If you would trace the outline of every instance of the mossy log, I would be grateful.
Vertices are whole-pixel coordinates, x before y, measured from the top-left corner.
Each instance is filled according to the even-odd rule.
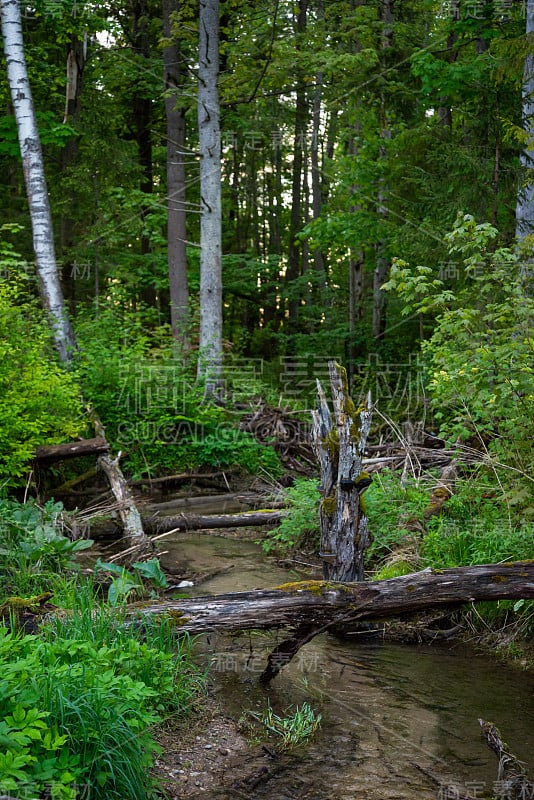
[[[306,626],[324,630],[334,625],[338,628],[360,621],[375,620],[409,614],[428,608],[445,607],[451,608],[478,601],[508,599],[534,599],[534,560],[530,561],[472,566],[441,570],[428,569],[393,579],[363,583],[340,583],[325,581],[308,581],[288,583],[274,588],[135,605],[128,606],[130,614],[149,615],[168,614],[184,632],[197,633],[213,631],[227,631]]]

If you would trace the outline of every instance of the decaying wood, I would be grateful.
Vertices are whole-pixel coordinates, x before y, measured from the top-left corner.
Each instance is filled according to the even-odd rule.
[[[156,535],[175,531],[198,530],[216,528],[226,528],[256,526],[278,524],[288,512],[281,510],[267,510],[265,511],[251,511],[234,514],[204,515],[186,515],[182,514],[169,516],[143,516],[143,522],[146,533],[150,535]]]
[[[442,469],[437,483],[432,492],[429,504],[424,510],[423,515],[425,520],[437,515],[440,513],[443,506],[450,498],[454,494],[456,481],[458,470],[458,463],[455,458],[451,463]]]
[[[339,583],[324,581],[309,581],[290,583],[274,588],[129,606],[130,614],[150,615],[170,613],[178,622],[181,630],[196,634],[216,630],[223,631],[277,628],[287,626],[321,626],[387,618],[416,612],[426,608],[452,607],[483,600],[534,598],[534,560],[530,561],[472,566],[443,570],[428,569],[393,579],[363,583]]]
[[[140,514],[136,506],[133,496],[119,467],[119,457],[113,459],[108,455],[99,456],[97,465],[107,476],[117,504],[117,508],[122,525],[124,537],[131,547],[136,546],[141,550],[148,552],[152,550],[152,544],[144,531]]]
[[[117,505],[117,509],[122,523],[124,537],[131,547],[138,547],[140,552],[149,552],[153,549],[150,540],[144,532],[141,517],[130,489],[120,467],[121,452],[113,459],[109,454],[101,455],[97,461],[97,466],[106,474]],[[95,410],[89,406],[88,414],[91,419],[96,435],[105,438],[105,429]]]
[[[187,483],[191,481],[210,481],[219,480],[227,484],[226,476],[232,475],[239,471],[237,468],[229,468],[222,472],[189,472],[176,474],[154,478],[146,477],[130,482],[130,486],[148,486],[161,485],[169,483]]]
[[[96,436],[94,438],[54,445],[43,446],[36,449],[35,458],[39,463],[52,462],[80,457],[90,455],[97,455],[109,452],[109,445],[103,436]]]
[[[364,554],[370,543],[368,523],[360,503],[360,494],[357,483],[362,471],[362,461],[372,417],[370,397],[366,408],[356,410],[348,392],[346,373],[335,361],[329,361],[329,368],[332,396],[333,418],[330,412],[323,387],[317,380],[318,401],[316,410],[312,411],[312,442],[321,470],[321,495],[320,516],[321,538],[320,556],[323,560],[323,575],[326,580],[352,581],[364,579]]]
[[[177,497],[171,500],[159,503],[150,503],[144,506],[144,511],[154,513],[183,509],[187,511],[194,508],[198,508],[202,509],[203,506],[220,506],[230,502],[246,507],[259,507],[266,508],[268,504],[269,509],[283,507],[281,503],[274,502],[266,498],[266,495],[261,495],[257,493],[231,492],[228,492],[215,495],[208,495]]]
[[[493,723],[478,719],[480,725],[488,746],[499,758],[498,773],[497,780],[501,783],[503,791],[500,796],[515,800],[534,800],[534,785],[527,779],[525,764],[509,751],[508,746],[503,742],[500,732]]]
[[[274,443],[274,447],[285,467],[301,474],[308,474],[315,466],[314,454],[310,441],[308,426],[298,419],[299,412],[277,407],[272,407],[264,403],[241,418],[240,429],[250,433],[259,441],[263,443]]]

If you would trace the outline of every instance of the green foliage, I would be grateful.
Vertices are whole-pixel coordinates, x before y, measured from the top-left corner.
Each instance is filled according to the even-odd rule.
[[[397,292],[405,304],[403,313],[435,314],[433,335],[422,343],[430,374],[429,385],[435,418],[441,425],[442,434],[450,438],[468,438],[475,433],[497,460],[528,473],[533,462],[530,443],[534,437],[532,402],[534,398],[534,343],[531,326],[534,315],[534,302],[525,290],[524,267],[518,254],[507,248],[492,249],[498,232],[489,224],[476,224],[472,216],[459,214],[453,230],[447,237],[451,255],[459,257],[458,266],[461,279],[455,289],[447,289],[430,267],[419,266],[413,269],[398,259],[392,268],[390,279],[383,288]]]
[[[409,519],[422,519],[423,511],[428,504],[428,489],[420,483],[409,480],[405,486],[401,486],[398,473],[385,469],[373,474],[373,482],[365,494],[366,513],[369,519],[373,540],[370,547],[367,551],[366,560],[369,568],[379,568],[383,561],[387,560],[396,549],[403,544],[407,536],[412,539],[412,535],[405,525]],[[383,574],[379,572],[380,577],[394,577],[394,574]],[[396,562],[396,569],[402,569],[402,565]]]
[[[135,562],[132,566],[131,571],[114,563],[104,562],[99,559],[95,562],[94,572],[103,571],[117,575],[112,581],[108,591],[108,600],[111,606],[116,606],[127,601],[132,593],[137,597],[147,596],[147,583],[159,588],[164,588],[168,587],[168,582],[157,557],[144,562]]]
[[[276,549],[282,551],[297,547],[302,547],[310,538],[318,544],[319,524],[319,502],[320,498],[316,480],[304,479],[298,479],[293,486],[286,490],[286,500],[288,507],[288,514],[282,521],[279,526],[268,533],[262,544],[265,553]]]
[[[314,711],[308,703],[304,702],[300,707],[296,706],[293,712],[292,707],[285,709],[282,716],[275,713],[269,702],[266,710],[261,715],[248,711],[249,715],[258,721],[280,742],[280,746],[284,749],[290,749],[306,743],[314,734],[320,726],[322,716]]]
[[[191,664],[190,645],[187,637],[176,638],[167,620],[126,626],[117,611],[96,606],[90,585],[84,584],[74,596],[74,606],[68,614],[56,616],[42,631],[42,637],[30,636],[18,637],[0,627],[0,790],[21,797],[37,796],[52,786],[56,800],[74,800],[80,787],[89,786],[94,800],[133,798],[143,800],[153,797],[154,783],[150,771],[157,748],[150,730],[166,713],[186,713],[200,687],[200,676]]]
[[[232,417],[220,406],[204,401],[202,385],[196,380],[194,365],[185,362],[173,352],[173,346],[168,327],[150,328],[142,313],[134,314],[119,310],[111,304],[100,309],[97,322],[90,311],[78,319],[79,338],[82,348],[78,370],[86,395],[98,412],[105,426],[108,439],[117,449],[126,450],[128,468],[133,475],[156,474],[209,466],[220,468],[238,465],[251,472],[265,471],[274,476],[280,474],[280,464],[272,448],[258,444],[250,434],[238,430],[239,417]]]
[[[24,286],[23,273],[27,266],[8,245],[0,245],[0,272],[7,270],[12,279],[0,282],[0,482],[10,487],[23,484],[36,448],[41,445],[51,444],[74,438],[84,430],[80,388],[74,375],[67,373],[59,364],[51,345],[49,328],[39,307]]]
[[[42,509],[32,501],[25,504],[7,500],[0,500],[0,565],[1,595],[5,597],[12,595],[35,595],[44,591],[49,591],[62,584],[64,576],[76,570],[75,554],[92,546],[92,540],[80,540],[74,541],[62,534],[59,522],[63,509],[62,504],[49,500]]]

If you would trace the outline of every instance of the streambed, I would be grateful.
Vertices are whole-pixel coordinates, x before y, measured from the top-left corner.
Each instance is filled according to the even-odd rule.
[[[277,766],[265,755],[265,777],[252,787],[238,783],[199,791],[198,795],[212,800],[237,797],[312,800],[394,800],[423,800],[458,796],[458,788],[474,797],[507,797],[497,779],[497,760],[481,738],[478,717],[495,722],[512,751],[534,770],[534,676],[504,665],[463,645],[409,646],[360,637],[342,641],[328,635],[319,636],[303,648],[291,664],[279,674],[267,691],[259,687],[256,680],[280,634],[268,633],[232,637],[212,636],[201,638],[201,658],[212,667],[212,689],[227,713],[238,719],[249,710],[262,711],[270,703],[279,714],[289,706],[308,701],[323,717],[322,727],[311,744]],[[270,563],[256,543],[219,536],[186,533],[167,537],[165,563],[174,562],[196,574],[216,569],[225,570],[190,591],[194,594],[213,594],[272,586],[288,580],[288,571]]]

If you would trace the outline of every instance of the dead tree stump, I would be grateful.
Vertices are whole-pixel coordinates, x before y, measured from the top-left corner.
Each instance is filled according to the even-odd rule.
[[[323,561],[323,573],[326,580],[353,582],[364,580],[364,554],[371,541],[367,519],[362,506],[361,496],[371,481],[362,471],[362,460],[372,421],[371,399],[369,394],[366,406],[357,409],[349,395],[346,371],[334,361],[329,361],[329,369],[332,397],[333,419],[321,384],[317,380],[318,406],[313,412],[312,444],[320,464],[321,476],[320,492],[322,497],[320,508],[321,545],[319,554]]]

